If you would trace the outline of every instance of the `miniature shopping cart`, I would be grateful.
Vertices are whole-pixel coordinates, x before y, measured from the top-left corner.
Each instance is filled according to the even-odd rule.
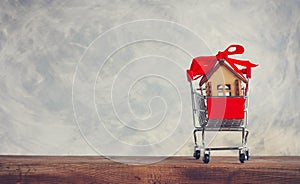
[[[242,45],[231,45],[224,51],[219,53],[215,56],[202,56],[194,58],[190,68],[187,72],[188,81],[190,82],[192,101],[192,105],[194,129],[194,140],[195,144],[194,149],[194,156],[197,160],[201,157],[201,153],[203,153],[203,162],[207,164],[210,160],[210,151],[227,150],[239,150],[239,159],[241,163],[249,159],[249,150],[247,146],[247,139],[249,131],[247,130],[248,120],[248,101],[249,103],[248,93],[250,84],[251,72],[251,67],[259,66],[248,61],[247,61],[228,58],[228,55],[241,54],[245,51]],[[206,147],[205,140],[205,131],[228,131],[241,132],[242,136],[241,145],[236,147]],[[201,132],[201,144],[198,143],[197,132]]]

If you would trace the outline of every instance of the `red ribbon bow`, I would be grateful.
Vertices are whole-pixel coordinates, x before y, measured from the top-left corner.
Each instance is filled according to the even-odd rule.
[[[207,74],[215,65],[218,60],[222,60],[222,59],[226,60],[229,65],[238,73],[243,77],[245,76],[242,74],[245,74],[247,78],[251,78],[251,68],[254,67],[259,66],[257,65],[252,63],[248,60],[240,60],[227,57],[230,55],[241,54],[245,53],[244,52],[244,47],[240,45],[233,44],[228,47],[223,51],[219,51],[217,55],[215,56],[202,56],[194,58],[192,62],[191,66],[189,70],[187,70],[188,79],[189,81],[194,80],[195,80],[200,77]],[[238,65],[246,67],[242,69],[238,69],[239,68],[235,65]]]
[[[223,59],[225,59],[232,68],[237,72],[243,76],[245,73],[247,78],[251,78],[251,68],[254,67],[259,66],[257,65],[252,63],[248,60],[241,60],[230,58],[229,59],[228,55],[243,54],[244,52],[244,48],[242,45],[238,45],[234,44],[226,48],[222,53],[220,50],[216,56],[216,57],[218,60]],[[238,65],[246,67],[246,68],[240,70],[236,65]]]

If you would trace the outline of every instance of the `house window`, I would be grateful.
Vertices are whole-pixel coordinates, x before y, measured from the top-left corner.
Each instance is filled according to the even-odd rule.
[[[226,91],[225,94],[225,96],[231,96],[231,92]]]
[[[223,92],[218,92],[218,96],[224,96]]]
[[[225,90],[231,90],[231,85],[229,84],[225,84]]]
[[[231,85],[229,84],[224,84],[226,85],[220,84],[218,85],[217,86],[217,92],[218,90],[217,95],[220,96],[231,96]]]
[[[219,84],[218,86],[217,84],[217,95],[220,96],[224,96],[223,89],[223,84]]]

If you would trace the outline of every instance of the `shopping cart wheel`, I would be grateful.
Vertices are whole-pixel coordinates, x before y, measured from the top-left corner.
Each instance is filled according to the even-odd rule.
[[[200,150],[196,150],[194,153],[194,158],[198,160],[199,159],[201,154],[200,155]]]
[[[250,154],[248,149],[246,152],[246,160],[249,160],[250,158]]]
[[[246,155],[244,153],[240,153],[239,159],[241,163],[245,163],[244,162],[246,158]]]
[[[203,162],[207,164],[208,162],[209,164],[210,159],[210,155],[209,154],[205,154],[203,160]]]

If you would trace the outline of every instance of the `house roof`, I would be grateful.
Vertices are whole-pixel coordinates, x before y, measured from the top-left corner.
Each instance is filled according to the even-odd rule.
[[[217,61],[214,66],[210,66],[210,68],[206,68],[203,76],[200,81],[200,86],[201,86],[206,82],[210,79],[209,78],[213,75],[213,73],[217,71],[221,65],[225,67],[227,69],[234,75],[239,79],[246,83],[248,82],[246,78],[238,73],[227,64],[226,64],[224,59],[220,60],[217,60]]]
[[[192,63],[191,68],[196,75],[204,75],[208,73],[216,64],[217,62],[217,60],[215,56],[201,56],[193,59]]]

